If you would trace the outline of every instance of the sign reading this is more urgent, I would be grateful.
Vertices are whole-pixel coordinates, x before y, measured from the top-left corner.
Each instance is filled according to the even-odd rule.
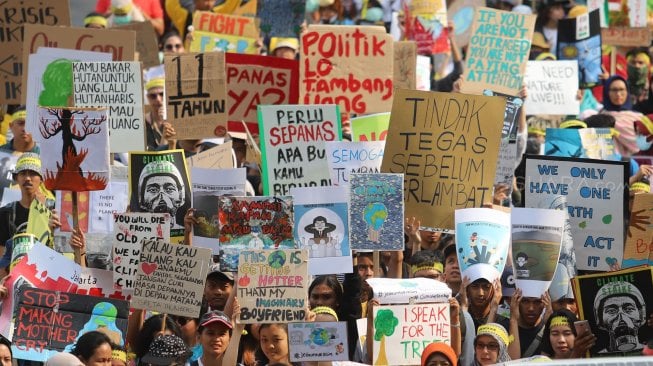
[[[225,137],[227,132],[226,85],[224,52],[209,52],[207,53],[193,53],[166,55],[164,62],[165,66],[166,82],[167,116],[175,130],[177,139],[199,139],[213,137]]]
[[[339,104],[343,111],[361,114],[389,111],[393,93],[393,40],[383,27],[371,26],[312,25],[301,37],[300,72],[300,104]]]
[[[529,54],[536,16],[519,14],[512,12],[506,12],[483,7],[477,8],[474,17],[464,77],[463,92],[473,94],[480,94],[485,88],[509,95],[517,95],[522,85],[522,80]]]
[[[405,217],[419,217],[423,226],[447,229],[454,229],[454,210],[460,208],[479,207],[491,198],[500,143],[506,102],[505,98],[404,90],[396,90],[381,171],[404,174]]]

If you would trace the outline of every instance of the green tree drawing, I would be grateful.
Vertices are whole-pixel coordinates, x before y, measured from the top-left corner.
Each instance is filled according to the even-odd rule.
[[[399,319],[395,317],[391,309],[382,309],[378,311],[374,320],[374,329],[375,327],[374,341],[381,341],[380,350],[375,365],[388,365],[385,349],[385,337],[393,335],[396,327],[399,323]]]

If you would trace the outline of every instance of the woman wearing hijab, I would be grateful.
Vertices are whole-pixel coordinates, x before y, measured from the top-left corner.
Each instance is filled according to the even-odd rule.
[[[477,335],[474,341],[475,354],[474,359],[474,366],[480,366],[493,365],[497,363],[503,363],[511,360],[507,349],[510,342],[510,339],[506,330],[502,325],[495,323],[488,323],[480,326],[477,330]]]
[[[632,110],[633,108],[627,80],[623,77],[618,75],[613,75],[604,82],[603,95],[603,102],[604,108],[600,113],[611,114],[615,119],[615,128],[619,133],[615,140],[616,150],[624,157],[629,157],[638,153],[641,150],[637,143],[637,133],[635,129],[635,122],[640,121],[643,116],[641,113]]]

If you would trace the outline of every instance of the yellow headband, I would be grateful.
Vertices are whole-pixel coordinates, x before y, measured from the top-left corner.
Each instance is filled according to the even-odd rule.
[[[84,19],[84,25],[87,26],[90,24],[98,24],[106,28],[108,23],[106,18],[102,16],[89,16]]]
[[[653,134],[653,122],[645,115],[641,117],[640,121],[649,132],[649,134]]]
[[[556,316],[552,318],[550,324],[550,328],[552,328],[555,326],[570,326],[570,324],[567,318],[563,316]]]
[[[491,323],[485,324],[480,326],[477,331],[477,336],[484,335],[489,335],[497,337],[507,346],[511,343],[511,339],[503,328],[496,324]]]
[[[159,87],[163,88],[165,85],[165,80],[164,78],[156,77],[158,78],[154,78],[146,82],[145,87],[146,90],[148,90],[155,87]]]
[[[112,350],[112,359],[120,360],[121,361],[127,363],[127,355],[125,351],[119,350]]]
[[[635,190],[639,191],[643,191],[647,193],[649,193],[651,189],[650,185],[642,182],[636,182],[630,185],[630,190],[633,191]]]
[[[121,7],[111,7],[111,12],[116,15],[120,16],[129,14],[131,12],[132,8],[133,5],[131,3]]]
[[[533,134],[541,136],[545,136],[546,135],[545,131],[539,128],[535,127],[529,127],[527,131],[528,131],[529,134]]]
[[[327,314],[332,315],[338,322],[338,317],[336,313],[332,308],[325,306],[319,306],[312,309],[312,311],[316,314]]]
[[[542,52],[537,56],[535,60],[537,61],[541,61],[546,59],[549,58],[553,59],[554,61],[558,59],[557,58],[553,53],[547,52]]]
[[[562,122],[559,126],[559,128],[565,128],[576,127],[587,128],[587,124],[584,122],[577,120],[569,120]]]
[[[21,110],[16,112],[11,115],[11,120],[13,121],[18,119],[22,119],[25,120],[26,118],[26,110]]]
[[[631,54],[631,55],[627,57],[627,61],[630,62],[637,56],[641,55],[645,58],[647,66],[648,65],[652,64],[651,63],[650,57],[644,52],[638,52],[640,53]]]
[[[440,262],[435,262],[432,266],[426,265],[412,265],[411,267],[411,271],[413,275],[419,271],[424,270],[435,270],[441,273],[443,272],[443,266]]]

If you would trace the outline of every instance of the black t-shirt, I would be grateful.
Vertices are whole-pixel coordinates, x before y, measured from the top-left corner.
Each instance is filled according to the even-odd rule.
[[[520,351],[521,357],[530,357],[534,355],[541,355],[541,338],[538,342],[537,348],[531,353],[528,355],[524,354],[535,340],[538,334],[543,327],[545,322],[540,322],[540,324],[532,328],[524,328],[519,325],[519,329]]]
[[[27,222],[29,213],[29,208],[23,207],[20,203],[16,201],[0,208],[0,246],[4,246],[7,240],[11,239],[19,226]],[[13,223],[10,222],[13,216]]]

